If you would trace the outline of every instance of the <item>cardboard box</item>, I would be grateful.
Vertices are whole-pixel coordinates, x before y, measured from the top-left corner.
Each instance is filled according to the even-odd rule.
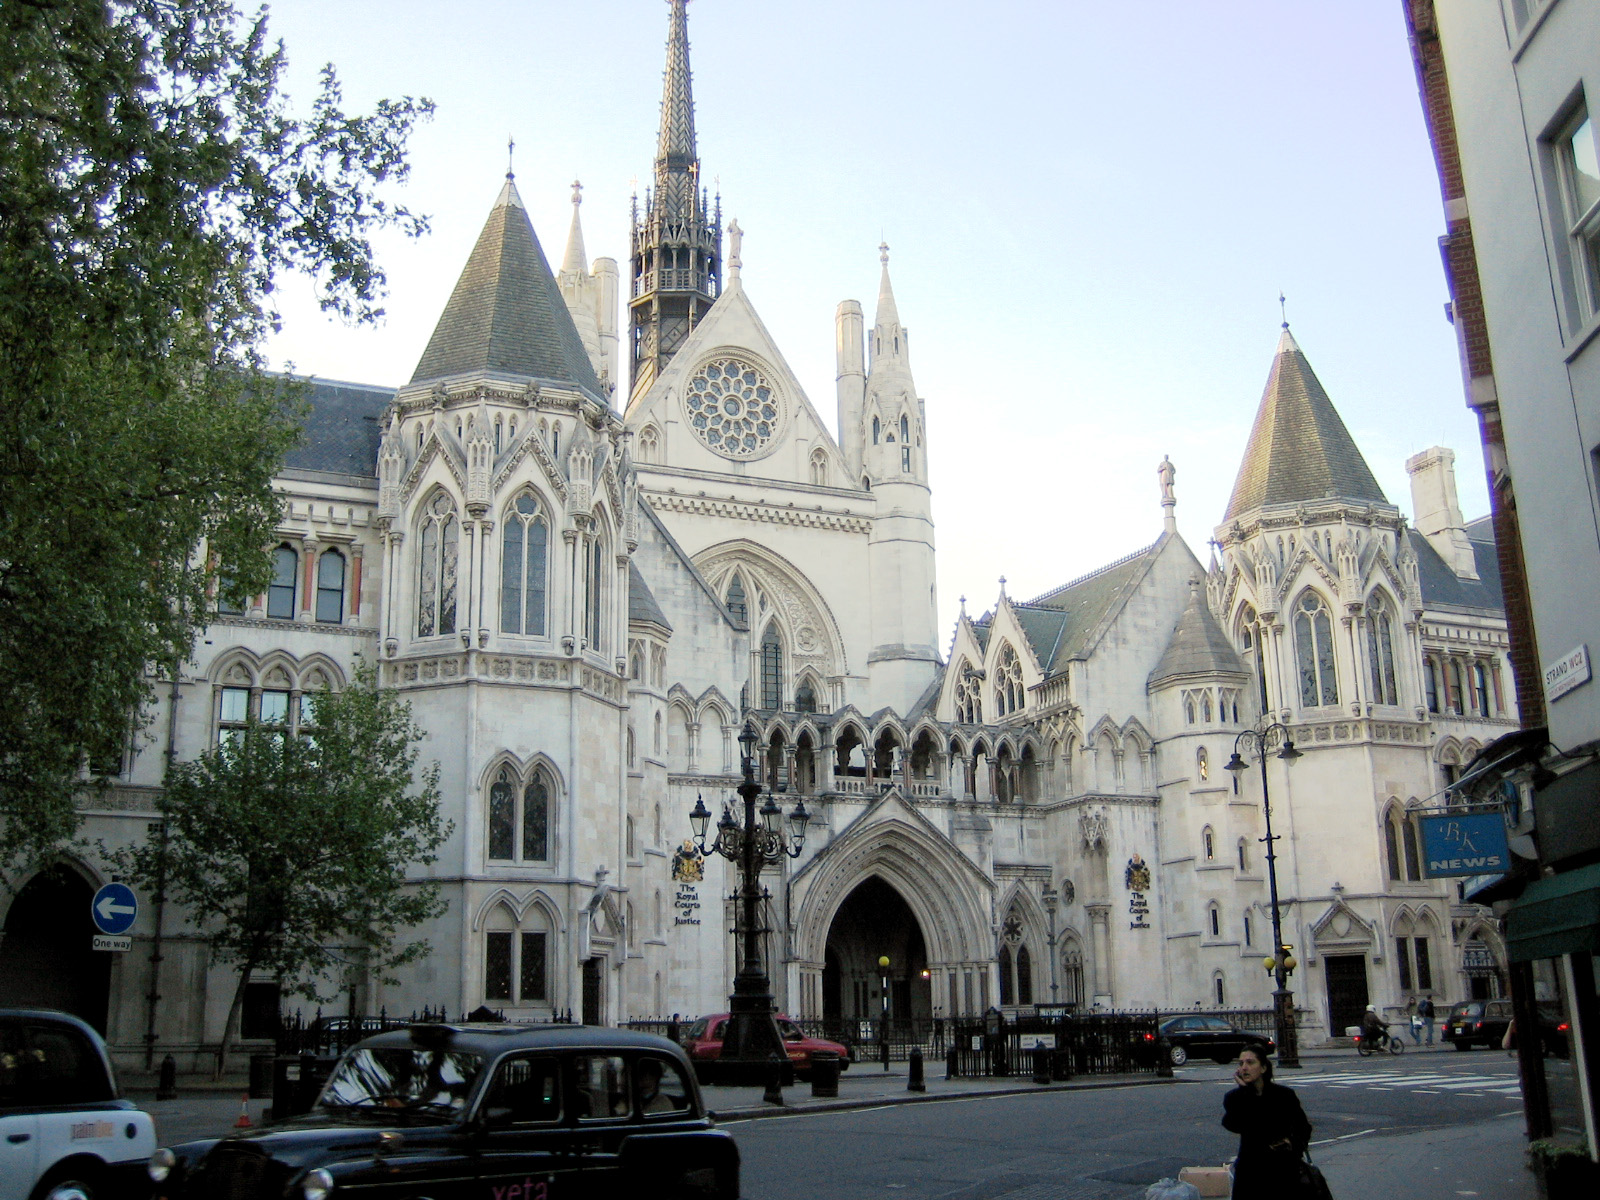
[[[1230,1197],[1232,1189],[1232,1177],[1227,1167],[1221,1166],[1212,1167],[1199,1166],[1182,1168],[1178,1176],[1178,1180],[1193,1185],[1198,1191],[1201,1197]]]

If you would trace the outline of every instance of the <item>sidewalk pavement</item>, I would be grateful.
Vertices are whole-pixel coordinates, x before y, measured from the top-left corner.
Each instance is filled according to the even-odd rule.
[[[1385,1137],[1358,1137],[1311,1148],[1315,1161],[1322,1168],[1334,1196],[1404,1197],[1408,1200],[1453,1200],[1461,1196],[1479,1196],[1496,1200],[1537,1200],[1538,1190],[1533,1174],[1524,1166],[1526,1141],[1522,1114],[1517,1112],[1475,1123]]]

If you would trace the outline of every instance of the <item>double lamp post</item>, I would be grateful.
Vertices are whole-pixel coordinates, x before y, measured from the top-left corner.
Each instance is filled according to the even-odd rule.
[[[743,804],[743,820],[736,816],[732,802],[725,802],[712,845],[705,845],[711,814],[699,796],[690,815],[695,844],[703,854],[718,853],[740,867],[738,926],[741,959],[730,1000],[730,1014],[716,1071],[720,1082],[772,1085],[771,1074],[787,1067],[787,1055],[774,1013],[772,989],[760,951],[760,935],[768,931],[759,923],[760,902],[766,897],[759,878],[764,867],[801,854],[810,815],[800,799],[786,816],[771,792],[757,813],[756,801],[763,791],[755,776],[755,749],[759,738],[752,723],[747,722],[740,734],[742,781],[736,790]]]
[[[1268,752],[1275,743],[1279,746],[1275,756],[1288,764],[1303,755],[1295,748],[1289,728],[1273,721],[1260,729],[1246,729],[1236,737],[1233,753],[1224,768],[1238,777],[1249,768],[1240,751],[1249,754],[1259,762],[1265,823],[1265,837],[1272,924],[1273,954],[1263,960],[1263,966],[1274,979],[1273,1006],[1278,1065],[1295,1069],[1300,1066],[1292,993],[1287,986],[1289,977],[1297,964],[1283,940],[1275,865],[1275,836],[1272,831],[1267,762]]]

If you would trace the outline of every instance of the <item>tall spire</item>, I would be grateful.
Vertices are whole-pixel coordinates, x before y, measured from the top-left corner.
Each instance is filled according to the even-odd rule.
[[[670,0],[669,30],[657,154],[658,175],[663,163],[672,163],[682,170],[697,162],[687,24],[687,0]]]
[[[888,268],[889,256],[889,248],[886,242],[879,242],[881,273],[875,321],[876,326],[881,329],[890,329],[900,324]]]
[[[696,145],[687,23],[687,0],[670,0],[669,28],[658,141],[652,188],[645,197],[643,214],[634,209],[631,253],[632,297],[629,304],[632,333],[632,396],[638,396],[648,389],[720,293],[722,266],[720,216],[701,185],[701,172]]]

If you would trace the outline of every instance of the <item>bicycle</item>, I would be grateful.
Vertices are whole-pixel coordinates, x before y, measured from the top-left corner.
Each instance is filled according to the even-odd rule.
[[[1386,1048],[1391,1055],[1401,1055],[1405,1049],[1402,1040],[1382,1030],[1377,1036],[1379,1040],[1375,1045],[1372,1040],[1363,1035],[1358,1034],[1355,1039],[1358,1052],[1361,1057],[1366,1057]]]

